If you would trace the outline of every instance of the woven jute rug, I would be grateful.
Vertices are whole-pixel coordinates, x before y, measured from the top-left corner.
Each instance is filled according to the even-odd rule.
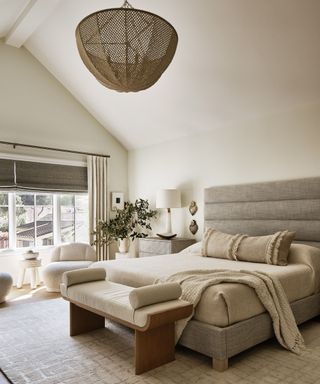
[[[301,357],[282,349],[273,339],[231,359],[229,369],[221,374],[211,369],[211,359],[182,347],[177,348],[176,361],[139,376],[134,376],[133,363],[133,333],[124,327],[108,322],[106,329],[71,338],[68,334],[68,303],[59,298],[54,300],[37,302],[4,308],[0,309],[0,367],[14,384],[30,383],[35,384],[118,384],[122,383],[135,384],[183,383],[212,384],[261,384],[284,383],[307,384],[320,383],[320,322],[312,321],[305,324],[301,329],[307,345],[307,350]]]

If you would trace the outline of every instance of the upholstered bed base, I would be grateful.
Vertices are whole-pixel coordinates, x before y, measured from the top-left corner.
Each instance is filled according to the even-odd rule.
[[[296,232],[296,241],[302,243],[320,247],[320,177],[311,178],[215,187],[205,189],[204,198],[204,220],[205,227],[212,227],[227,233],[244,233],[252,236],[265,235],[288,229]],[[227,370],[229,358],[274,336],[271,319],[267,312],[224,328],[217,327],[194,320],[190,321],[180,340],[180,344],[213,358],[213,367],[218,370]],[[308,320],[320,314],[320,294],[316,294],[292,303],[292,308],[298,324]]]
[[[221,371],[228,368],[228,359],[233,356],[273,337],[274,336],[271,318],[267,312],[224,328],[218,327],[195,320],[191,320],[184,331],[179,343],[184,346],[213,358],[213,368]],[[298,325],[317,316],[320,315],[320,294],[316,294],[292,303],[291,306]]]

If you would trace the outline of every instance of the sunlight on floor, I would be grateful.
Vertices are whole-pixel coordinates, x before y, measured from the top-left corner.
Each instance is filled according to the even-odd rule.
[[[23,300],[32,298],[34,295],[40,292],[44,292],[45,291],[45,287],[40,287],[30,291],[29,293],[25,294],[22,295],[14,298],[9,301],[14,302],[15,302]]]
[[[0,304],[0,308],[8,307],[14,305],[18,305],[37,301],[54,299],[60,297],[60,293],[47,292],[46,287],[42,284],[35,289],[32,290],[29,284],[25,284],[22,288],[17,289],[14,285],[11,290],[7,298],[6,302]]]

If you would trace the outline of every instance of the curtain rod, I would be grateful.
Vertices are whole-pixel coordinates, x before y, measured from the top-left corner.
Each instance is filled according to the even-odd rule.
[[[14,147],[13,148],[20,146],[21,147],[25,147],[39,149],[45,150],[62,152],[69,153],[77,154],[81,155],[96,156],[107,158],[110,158],[110,155],[104,155],[95,153],[83,152],[79,151],[71,150],[56,148],[42,146],[32,145],[17,143],[12,142],[0,141],[0,144],[10,145]]]

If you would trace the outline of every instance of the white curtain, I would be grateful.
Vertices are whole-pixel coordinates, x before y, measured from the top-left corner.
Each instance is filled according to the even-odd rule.
[[[88,183],[89,205],[89,221],[90,241],[91,245],[94,240],[92,233],[100,221],[106,221],[109,219],[108,214],[109,210],[108,187],[108,169],[107,158],[96,156],[88,156],[87,162],[88,168]],[[101,246],[97,245],[96,250],[97,260],[107,260],[109,257],[109,251],[106,245]]]

